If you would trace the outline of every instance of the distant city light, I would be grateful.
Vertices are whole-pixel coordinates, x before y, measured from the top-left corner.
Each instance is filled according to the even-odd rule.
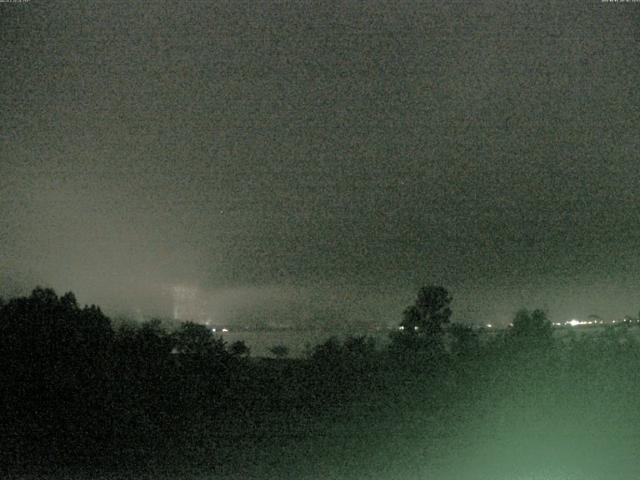
[[[578,326],[603,324],[606,322],[602,320],[598,321],[599,320],[592,320],[584,321],[576,319],[572,319],[572,320],[564,322],[564,324],[558,323],[554,323],[555,326],[562,326],[562,325],[574,327]],[[616,323],[615,319],[612,323]]]

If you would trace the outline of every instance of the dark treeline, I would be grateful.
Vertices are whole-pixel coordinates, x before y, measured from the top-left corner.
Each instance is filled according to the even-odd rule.
[[[59,297],[53,290],[36,288],[30,296],[0,302],[1,461],[15,469],[46,469],[53,465],[91,466],[97,468],[148,468],[152,465],[200,465],[209,470],[235,468],[249,456],[277,450],[283,461],[292,459],[301,442],[334,436],[348,448],[350,461],[335,461],[342,453],[325,448],[322,453],[348,470],[357,456],[378,458],[381,465],[369,461],[371,469],[390,464],[390,458],[368,451],[391,432],[401,432],[405,451],[414,442],[405,439],[459,435],[463,432],[485,433],[483,419],[490,417],[493,426],[517,422],[581,438],[603,420],[595,405],[602,405],[622,418],[628,402],[639,394],[640,348],[624,326],[581,337],[570,335],[557,339],[543,310],[519,311],[511,328],[494,335],[464,325],[450,324],[451,298],[443,287],[423,287],[414,304],[407,308],[388,348],[379,349],[369,337],[333,338],[313,348],[306,359],[288,359],[285,347],[273,347],[275,359],[251,358],[245,344],[227,345],[202,324],[186,323],[169,333],[156,321],[113,328],[110,320],[96,306],[80,307],[71,292]],[[350,435],[337,433],[344,425]]]

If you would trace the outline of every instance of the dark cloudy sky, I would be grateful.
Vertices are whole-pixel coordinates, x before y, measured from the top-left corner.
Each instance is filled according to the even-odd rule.
[[[435,283],[451,288],[457,321],[507,321],[519,306],[547,306],[554,319],[598,313],[604,317],[640,311],[640,54],[640,3],[510,1],[506,2],[45,2],[33,0],[27,3],[0,3],[0,289],[6,293],[40,284],[77,292],[81,302],[99,302],[114,308],[161,308],[163,288],[176,284],[196,285],[211,298],[215,314],[228,318],[240,310],[256,316],[266,308],[319,322],[332,316],[395,322],[420,285]]]

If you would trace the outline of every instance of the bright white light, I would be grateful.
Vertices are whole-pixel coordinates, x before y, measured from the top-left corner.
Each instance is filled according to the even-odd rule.
[[[414,326],[414,330],[417,331],[418,331],[419,327],[418,326]]]
[[[567,325],[569,325],[573,327],[583,325],[592,325],[598,322],[590,321],[582,321],[575,319],[573,319],[564,323]]]
[[[216,328],[212,328],[211,330],[212,332],[216,332]]]
[[[486,324],[487,329],[488,328],[492,328],[492,324],[488,323],[490,324]]]
[[[227,328],[223,328],[222,331],[223,332],[228,332],[229,330]]]
[[[404,326],[399,326],[398,329],[402,331],[405,329]]]

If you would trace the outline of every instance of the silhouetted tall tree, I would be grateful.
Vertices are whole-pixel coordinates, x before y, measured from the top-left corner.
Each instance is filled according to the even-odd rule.
[[[34,435],[30,441],[35,445],[56,444],[69,451],[73,442],[86,445],[89,439],[106,435],[110,427],[98,413],[105,410],[107,402],[105,392],[107,362],[113,337],[109,319],[95,306],[80,308],[72,292],[59,297],[51,288],[35,288],[30,296],[13,299],[0,308],[0,381],[2,388],[0,395],[7,410],[0,411],[0,421],[6,431],[15,435],[16,442]],[[12,412],[8,417],[2,418],[5,412]]]
[[[226,353],[225,346],[225,342],[220,338],[215,337],[209,328],[203,325],[192,322],[185,322],[173,335],[176,349],[181,353],[205,355],[223,355]]]
[[[403,313],[403,319],[400,324],[400,331],[394,332],[391,336],[390,350],[398,355],[408,352],[422,352],[437,356],[444,353],[443,328],[450,321],[451,311],[450,306],[452,299],[446,289],[440,286],[426,286],[421,288],[414,304],[406,308]]]
[[[415,303],[407,308],[403,313],[403,320],[401,324],[405,331],[415,331],[424,332],[427,336],[441,335],[444,325],[448,324],[452,313],[450,306],[452,299],[448,292],[444,287],[438,286],[427,286],[420,289]]]
[[[540,309],[536,309],[531,312],[526,309],[522,309],[517,312],[512,324],[512,327],[509,332],[510,336],[524,344],[534,346],[544,346],[549,345],[552,341],[553,331],[551,323],[548,319],[546,313]]]

